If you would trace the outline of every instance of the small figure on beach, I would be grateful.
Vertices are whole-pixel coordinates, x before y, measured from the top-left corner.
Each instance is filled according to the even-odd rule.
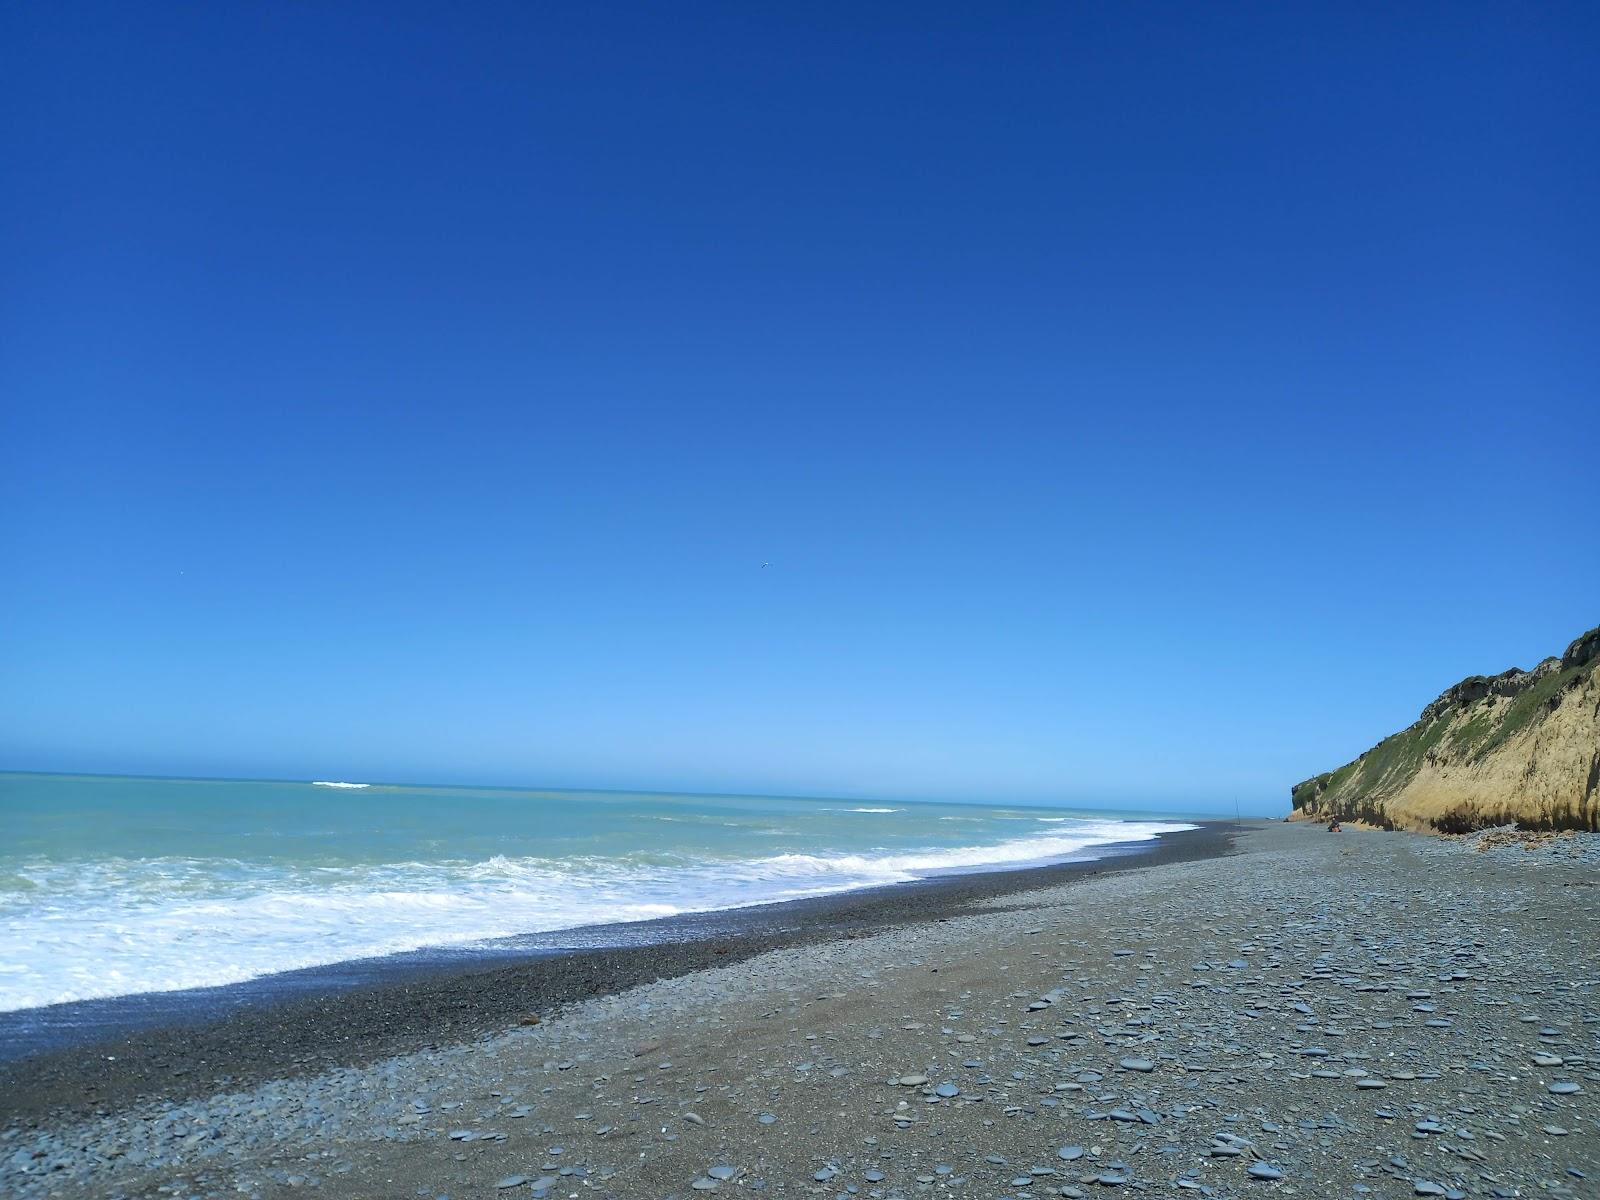
[[[1342,832],[1342,827],[1340,821],[1335,817],[1330,823],[1328,829],[1329,832],[1336,833]]]

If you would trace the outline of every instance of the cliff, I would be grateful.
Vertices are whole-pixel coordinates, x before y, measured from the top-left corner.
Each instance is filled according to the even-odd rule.
[[[1600,829],[1600,630],[1599,626],[1576,639],[1561,657],[1546,659],[1530,671],[1513,669],[1494,676],[1473,676],[1453,686],[1424,708],[1418,721],[1338,769],[1305,781],[1292,788],[1293,820],[1361,820],[1384,827],[1455,832],[1513,823],[1528,829]]]

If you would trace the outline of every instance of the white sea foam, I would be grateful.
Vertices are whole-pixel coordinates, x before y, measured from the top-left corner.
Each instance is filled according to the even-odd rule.
[[[364,789],[372,786],[366,783],[335,781],[313,781],[311,786],[345,789]]]
[[[1119,842],[1141,841],[1194,826],[1180,823],[1075,820],[995,844],[849,852],[787,853],[734,860],[665,855],[558,859],[496,855],[484,859],[329,866],[191,858],[102,859],[90,862],[21,861],[9,877],[19,885],[0,890],[0,1011],[79,999],[224,984],[287,970],[432,946],[456,946],[512,935],[744,906],[911,880],[937,873],[1050,861]]]
[[[890,807],[876,807],[862,806],[839,809],[828,809],[824,811],[881,814],[900,812],[904,810]]]

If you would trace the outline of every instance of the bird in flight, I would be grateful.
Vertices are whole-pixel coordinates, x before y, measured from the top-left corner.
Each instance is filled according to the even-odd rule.
[[[761,565],[761,569],[765,569],[770,566],[770,563],[764,560]]]

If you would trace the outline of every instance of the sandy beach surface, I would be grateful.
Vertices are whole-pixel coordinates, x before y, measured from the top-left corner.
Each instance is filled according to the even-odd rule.
[[[589,1000],[535,988],[537,964],[416,983],[239,1017],[229,1028],[130,1037],[128,1083],[104,1048],[16,1063],[1,1075],[0,1195],[43,1196],[684,1197],[706,1193],[830,1197],[1247,1196],[1600,1196],[1600,861],[1591,838],[1561,839],[1535,851],[1411,835],[1249,823],[1171,839],[1189,850],[1063,873],[1014,871],[1011,883],[863,899],[808,931],[781,919],[721,948],[715,937],[637,967],[639,984],[622,971]],[[442,1013],[430,1042],[425,1014],[481,987],[499,997],[468,1020]],[[251,1054],[240,1039],[289,1038],[295,1052]],[[366,1028],[419,995],[390,1033]],[[518,1025],[513,1003],[540,1022]]]

